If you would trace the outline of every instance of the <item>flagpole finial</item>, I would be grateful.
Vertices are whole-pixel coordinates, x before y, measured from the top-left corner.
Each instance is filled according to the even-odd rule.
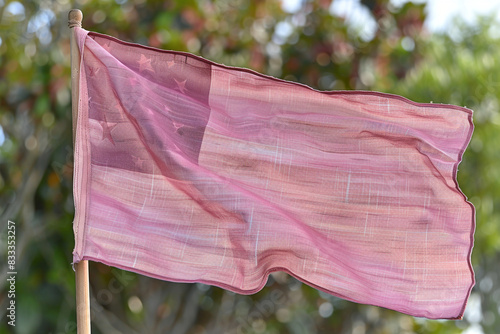
[[[79,9],[73,9],[69,11],[68,16],[68,26],[69,28],[80,27],[82,26],[83,14]]]

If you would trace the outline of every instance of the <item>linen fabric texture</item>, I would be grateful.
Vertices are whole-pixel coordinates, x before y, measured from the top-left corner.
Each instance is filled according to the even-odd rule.
[[[475,225],[473,208],[459,188],[456,179],[457,167],[470,140],[473,129],[471,109],[448,105],[415,103],[399,96],[367,91],[320,92],[303,85],[280,80],[245,69],[226,67],[187,53],[160,50],[123,42],[111,37],[75,28],[81,54],[74,179],[75,216],[74,225],[75,240],[74,261],[90,260],[168,281],[205,283],[243,294],[252,294],[263,288],[271,271],[284,271],[310,286],[351,301],[380,306],[419,317],[457,319],[462,317],[474,280],[470,259]]]

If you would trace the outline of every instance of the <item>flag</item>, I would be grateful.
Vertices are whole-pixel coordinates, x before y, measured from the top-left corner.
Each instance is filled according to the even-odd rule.
[[[226,67],[187,53],[161,50],[123,42],[111,37],[75,28],[81,55],[74,180],[75,215],[74,226],[75,239],[74,262],[90,260],[168,281],[205,283],[243,294],[252,294],[263,288],[270,273],[281,270],[317,289],[354,302],[375,305],[420,317],[457,319],[462,317],[474,280],[470,259],[475,225],[473,206],[459,189],[456,179],[457,169],[473,132],[472,110],[450,105],[416,103],[399,96],[375,92],[357,91],[321,92],[302,85],[273,78],[246,69]]]

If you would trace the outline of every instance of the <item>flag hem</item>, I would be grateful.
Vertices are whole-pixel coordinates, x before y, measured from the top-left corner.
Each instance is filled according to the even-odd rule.
[[[259,292],[263,290],[271,273],[280,271],[288,274],[303,283],[313,288],[350,302],[362,305],[369,305],[383,308],[392,311],[405,314],[410,316],[419,317],[435,320],[443,319],[450,320],[460,320],[464,316],[462,311],[457,317],[445,318],[437,316],[432,316],[421,313],[412,313],[409,311],[391,309],[381,305],[367,303],[358,301],[337,292],[331,291],[306,280],[299,276],[291,272],[288,268],[282,267],[274,267],[267,270],[265,272],[262,280],[258,287],[250,290],[239,289],[229,284],[220,283],[222,282],[201,279],[187,280],[172,278],[154,274],[149,272],[126,266],[109,263],[107,261],[89,256],[83,256],[81,260],[86,260],[101,263],[109,267],[113,267],[156,279],[163,281],[178,283],[199,283],[213,286],[236,293],[243,295],[251,295]]]
[[[75,248],[73,252],[73,267],[77,263],[83,260],[82,253],[85,248],[85,239],[84,237],[86,225],[88,208],[88,191],[89,169],[86,161],[81,161],[80,158],[87,159],[90,155],[88,141],[87,132],[88,126],[88,96],[86,80],[86,76],[81,74],[85,72],[84,63],[84,55],[85,41],[89,32],[79,27],[73,28],[78,32],[79,30],[85,32],[81,35],[77,33],[78,39],[77,41],[80,52],[79,83],[79,90],[78,113],[76,129],[75,144],[74,169],[74,179],[79,186],[73,188],[75,205],[81,205],[77,211],[75,208],[75,216],[73,224],[73,228],[75,236]],[[81,134],[84,140],[79,140]],[[83,154],[78,153],[84,150]]]
[[[458,182],[457,178],[458,172],[458,167],[462,160],[464,154],[471,140],[474,129],[472,114],[469,114],[468,120],[470,125],[469,132],[462,148],[459,153],[457,161],[454,166],[453,171],[453,180],[455,183],[456,189],[463,197],[465,202],[471,207],[471,211],[472,217],[471,216],[470,237],[470,246],[468,254],[468,263],[471,275],[471,284],[468,291],[465,299],[464,304],[459,315],[455,320],[459,320],[463,319],[468,300],[470,296],[472,289],[475,284],[475,277],[474,270],[472,264],[471,258],[474,245],[474,236],[476,225],[476,220],[475,209],[474,204],[468,201],[467,197],[460,188]]]

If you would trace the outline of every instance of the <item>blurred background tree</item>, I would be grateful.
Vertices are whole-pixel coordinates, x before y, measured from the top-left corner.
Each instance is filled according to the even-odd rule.
[[[188,51],[227,65],[248,67],[267,74],[307,84],[318,89],[365,89],[400,94],[418,102],[434,102],[464,105],[475,110],[475,133],[458,174],[461,187],[477,208],[477,228],[473,262],[477,281],[463,321],[430,321],[371,306],[354,304],[315,290],[282,273],[272,273],[264,290],[251,296],[242,296],[207,285],[168,283],[91,262],[92,324],[94,333],[410,333],[496,333],[500,327],[500,202],[500,152],[497,148],[500,141],[500,69],[496,55],[500,54],[499,25],[492,19],[484,19],[476,26],[458,22],[453,25],[453,34],[429,34],[423,24],[426,17],[425,5],[384,0],[363,0],[356,2],[368,19],[356,25],[335,11],[336,0],[303,0],[293,9],[277,0],[186,0],[182,1],[146,0],[11,1],[0,0],[0,222],[1,258],[6,259],[6,225],[8,219],[15,221],[17,228],[17,322],[15,328],[8,326],[5,315],[8,300],[5,293],[6,264],[1,260],[0,333],[76,333],[74,273],[70,265],[74,243],[73,233],[72,164],[68,10],[79,7],[84,13],[83,28],[112,35],[124,40],[161,48]]]

